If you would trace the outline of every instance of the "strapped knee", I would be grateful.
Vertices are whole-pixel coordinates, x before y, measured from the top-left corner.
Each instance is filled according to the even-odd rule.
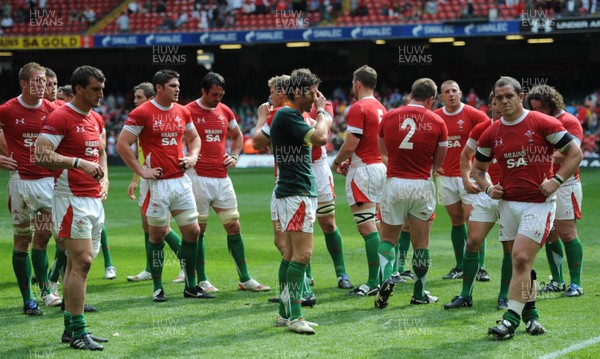
[[[362,209],[358,211],[353,213],[354,218],[355,222],[359,225],[365,223],[369,221],[374,221],[376,216],[376,208],[374,205],[373,207]]]
[[[198,219],[198,213],[196,209],[188,209],[174,216],[174,218],[179,227],[185,226],[191,224],[196,223]]]
[[[201,224],[207,224],[209,216],[208,214],[204,215],[200,214],[199,216],[198,214],[198,223]]]
[[[29,236],[33,234],[31,227],[32,226],[21,227],[13,226],[13,231],[14,235],[21,236]]]
[[[164,218],[160,217],[155,217],[147,216],[147,221],[148,225],[155,227],[163,227],[167,226],[169,222],[167,217]]]
[[[316,211],[316,216],[319,217],[323,217],[334,214],[335,208],[335,202],[333,201],[329,201],[331,202],[326,202],[319,205]]]
[[[239,213],[236,208],[232,208],[230,209],[226,209],[218,213],[218,215],[221,221],[224,225],[235,221],[239,219]]]

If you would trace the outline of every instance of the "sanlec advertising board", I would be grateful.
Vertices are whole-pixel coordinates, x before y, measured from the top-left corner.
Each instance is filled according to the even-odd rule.
[[[78,35],[74,35],[72,36],[29,36],[7,37],[0,37],[0,49],[7,50],[15,50],[19,49],[26,50],[69,49],[72,49],[84,47],[82,44],[82,37]]]

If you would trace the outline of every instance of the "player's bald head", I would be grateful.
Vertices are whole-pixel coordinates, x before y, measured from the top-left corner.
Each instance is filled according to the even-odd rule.
[[[371,89],[375,89],[377,82],[377,72],[371,67],[367,65],[364,65],[354,71],[353,75],[353,79],[361,83],[365,87]]]
[[[444,87],[449,86],[456,86],[459,91],[460,91],[460,89],[459,85],[456,81],[452,80],[447,80],[443,82],[440,87],[441,91],[443,92]]]

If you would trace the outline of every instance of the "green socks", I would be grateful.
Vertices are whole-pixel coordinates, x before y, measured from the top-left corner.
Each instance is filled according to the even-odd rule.
[[[31,259],[33,267],[40,290],[43,297],[49,293],[48,282],[48,272],[47,274],[48,266],[48,259],[46,250],[42,250],[32,249],[31,254]]]
[[[303,288],[303,282],[305,277],[306,265],[295,261],[290,261],[286,277],[286,287],[289,297],[289,311],[290,315],[288,319],[293,320],[302,317],[301,303]]]
[[[197,248],[196,250],[197,243],[191,243],[184,241],[181,244],[181,248],[179,257],[185,269],[186,288],[193,288],[197,286],[196,277],[196,262]]]
[[[546,243],[545,246],[546,255],[552,276],[552,280],[560,284],[564,283],[562,272],[562,263],[564,256],[561,240],[559,239],[552,243]]]
[[[285,299],[282,294],[286,285],[286,281],[287,273],[289,266],[290,262],[282,258],[278,273],[279,289],[279,296],[280,300],[279,307],[279,315],[284,318],[289,318],[290,313],[288,312],[289,304],[288,299],[289,301],[289,295],[286,291]]]
[[[73,337],[76,338],[80,336],[81,335],[86,333],[86,328],[85,330],[86,324],[84,314],[77,314],[79,315],[75,315],[71,316],[71,325],[70,325],[73,332]]]
[[[306,275],[308,278],[313,279],[312,274],[312,268],[310,260],[308,264],[307,263]]]
[[[149,241],[149,233],[144,233],[145,248],[147,252]],[[146,262],[146,267],[145,271],[149,273],[151,272],[150,263],[152,262],[147,259]]]
[[[55,257],[50,268],[49,275],[49,281],[58,282],[59,277],[64,271],[66,264],[66,253],[57,246],[55,253]]]
[[[416,277],[413,294],[416,299],[421,299],[425,298],[424,288],[425,286],[427,274],[430,266],[430,262],[429,249],[421,249],[417,250],[414,250],[412,264]]]
[[[379,245],[378,250],[381,278],[382,282],[390,278],[393,272],[393,267],[396,255],[395,254],[395,246],[391,242],[387,241],[382,241]]]
[[[365,242],[366,253],[368,265],[369,273],[367,285],[372,289],[379,285],[379,280],[378,276],[379,270],[379,256],[378,252],[380,240],[379,232],[375,231],[363,237]]]
[[[247,266],[245,254],[244,245],[241,234],[236,234],[232,235],[227,235],[227,243],[229,252],[233,259],[234,260],[239,277],[240,282],[245,282],[251,279]]]
[[[456,263],[455,267],[459,269],[463,269],[463,260],[467,235],[467,229],[465,224],[457,226],[453,226],[451,232],[451,239],[455,255]]]
[[[398,242],[396,246],[396,260],[394,264],[394,272],[398,272],[401,273],[405,271],[406,260],[409,248],[411,243],[410,240],[410,232],[401,232]]]
[[[508,299],[508,295],[510,283],[512,276],[512,253],[504,253],[502,263],[501,269],[500,288],[498,298],[503,298]]]
[[[181,238],[175,231],[171,230],[165,237],[165,241],[177,256],[179,255],[179,252],[181,248],[182,243],[182,239]]]
[[[535,305],[535,301],[530,301],[532,302],[527,302],[524,307],[521,317],[522,317],[522,321],[526,324],[531,320],[539,320],[539,313]]]
[[[196,268],[197,278],[198,282],[204,281],[208,281],[205,270],[205,250],[204,237],[204,233],[200,233],[197,244]]]
[[[108,238],[106,232],[105,227],[103,226],[101,234],[101,247],[103,255],[105,268],[107,268],[113,266],[110,250],[108,243]]]
[[[164,240],[169,246],[173,251],[178,258],[180,258],[180,253],[182,242],[181,238],[175,231],[171,230],[166,236]],[[144,233],[145,245],[147,249],[149,242],[149,233]],[[151,273],[151,262],[147,261],[146,263],[146,267],[145,271]],[[195,264],[196,266],[195,262],[191,262]]]
[[[33,294],[31,291],[31,280],[32,266],[30,257],[28,252],[21,252],[13,250],[12,262],[14,271],[21,294],[24,302],[29,299],[33,298]]]
[[[486,247],[486,243],[487,245],[486,239],[484,239],[480,248],[479,253],[479,257],[478,261],[480,269],[481,268],[485,268],[485,263]],[[466,249],[465,247],[465,251],[466,253]]]
[[[72,335],[71,320],[71,313],[65,310],[63,313],[64,331],[65,333],[70,334]]]
[[[150,242],[149,241],[147,249],[147,259],[150,264],[150,273],[152,274],[152,278],[154,286],[154,291],[162,288],[162,274],[164,262],[164,242],[159,243],[161,244],[156,245]]]
[[[564,244],[565,246],[565,250],[569,267],[569,271],[571,279],[571,283],[581,286],[582,263],[583,259],[583,251],[581,241],[577,238]]]
[[[463,272],[462,289],[461,296],[465,298],[471,298],[476,275],[479,269],[479,261],[478,261],[480,254],[479,252],[470,252],[466,251],[463,262],[464,267]]]
[[[334,264],[336,275],[338,277],[346,273],[343,252],[342,241],[342,237],[337,227],[332,233],[326,233],[325,236],[326,245]],[[306,273],[312,278],[311,274]]]

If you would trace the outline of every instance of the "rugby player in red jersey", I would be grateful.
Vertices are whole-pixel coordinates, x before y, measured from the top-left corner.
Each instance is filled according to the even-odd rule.
[[[438,197],[439,203],[445,207],[452,223],[451,238],[456,262],[455,267],[442,278],[447,279],[460,279],[463,274],[463,264],[464,250],[467,238],[466,222],[470,212],[474,195],[466,191],[462,181],[460,169],[460,154],[466,143],[470,132],[479,123],[489,121],[487,114],[461,102],[462,93],[457,83],[452,80],[447,80],[440,86],[440,94],[445,106],[434,111],[445,121],[448,131],[448,150],[447,155],[442,166],[437,172]],[[480,263],[480,269],[477,275],[477,279],[483,281],[490,281],[490,276],[484,269],[485,249],[485,243],[481,248]]]
[[[556,192],[563,183],[574,174],[582,159],[582,153],[575,136],[569,134],[559,120],[539,112],[525,110],[522,105],[524,97],[520,83],[512,77],[502,77],[496,82],[494,90],[496,100],[499,104],[503,117],[491,125],[480,137],[473,167],[473,174],[480,188],[493,199],[499,199],[500,236],[508,240],[514,240],[512,255],[513,272],[509,290],[508,309],[496,326],[489,328],[488,333],[501,340],[512,338],[521,320],[526,324],[526,332],[532,335],[544,334],[546,330],[539,322],[539,314],[535,306],[536,291],[535,284],[536,275],[533,266],[537,253],[543,245],[554,221],[556,206]],[[496,159],[501,169],[501,174],[499,184],[490,183],[488,171],[492,159]],[[564,157],[557,173],[553,173],[553,157],[554,149],[559,150]]]
[[[550,283],[539,290],[541,292],[563,292],[563,296],[574,297],[583,295],[581,280],[583,253],[582,245],[577,233],[576,221],[581,219],[582,199],[582,188],[579,176],[579,168],[574,174],[561,185],[557,191],[557,206],[554,226],[554,230],[550,232],[545,246],[547,259],[551,269],[552,279]],[[532,88],[527,94],[526,101],[530,109],[555,117],[560,121],[568,132],[576,137],[576,140],[580,146],[583,138],[583,130],[580,122],[576,117],[565,111],[562,95],[553,87],[546,85],[539,85]],[[571,283],[567,290],[564,282],[562,272],[562,261],[564,256],[561,241],[564,245],[568,263]],[[556,174],[559,170],[563,157],[557,150],[554,155],[555,164],[553,169]]]
[[[63,279],[65,303],[64,319],[65,325],[62,342],[70,341],[71,348],[89,350],[103,350],[103,346],[97,343],[108,340],[87,334],[84,313],[87,276],[93,259],[100,250],[100,238],[104,220],[104,210],[101,202],[108,192],[108,178],[105,148],[106,136],[102,117],[92,110],[103,96],[105,77],[99,69],[89,66],[81,66],[74,70],[71,81],[75,96],[71,102],[51,113],[46,119],[36,143],[35,156],[37,164],[53,170],[55,183],[52,207],[53,222],[58,238],[64,241],[67,253],[67,264]]]
[[[236,166],[242,148],[243,136],[231,109],[220,101],[225,93],[225,79],[217,73],[210,72],[201,80],[202,94],[200,98],[186,105],[203,145],[200,154],[202,161],[198,161],[195,166],[189,169],[187,173],[192,183],[192,187],[199,215],[200,233],[198,239],[196,270],[198,277],[199,286],[206,292],[215,292],[219,290],[208,281],[205,269],[204,237],[209,215],[209,209],[213,208],[219,217],[227,234],[227,247],[234,261],[239,278],[238,289],[253,291],[267,291],[271,288],[258,282],[252,278],[248,270],[245,251],[240,226],[236,195],[231,180],[228,175],[228,169]],[[232,139],[230,153],[226,152],[226,142],[228,138]]]
[[[378,249],[380,238],[376,223],[376,219],[386,174],[386,169],[382,161],[377,139],[379,123],[386,112],[385,107],[373,96],[377,81],[377,72],[365,64],[354,72],[352,82],[354,95],[357,101],[352,104],[346,115],[347,131],[347,136],[334,161],[332,170],[346,176],[346,195],[359,232],[364,239],[369,272],[367,283],[361,285],[350,292],[350,294],[360,296],[375,295],[379,287],[379,262]]]
[[[197,220],[198,216],[190,179],[185,175],[185,171],[194,166],[197,162],[200,149],[200,139],[194,126],[189,112],[184,106],[177,104],[180,91],[179,74],[172,70],[158,70],[152,79],[156,89],[156,96],[153,100],[145,102],[130,113],[117,143],[117,151],[129,167],[139,176],[148,180],[148,187],[144,194],[143,209],[148,221],[149,235],[149,243],[147,249],[147,257],[151,264],[151,270],[154,287],[153,300],[157,302],[167,301],[162,282],[162,273],[164,262],[164,241],[169,229],[169,211],[178,225],[183,237],[179,259],[184,263],[186,274],[186,282],[183,294],[185,298],[215,298],[197,286],[195,265],[197,240],[200,230]],[[140,165],[130,147],[139,139],[144,155],[144,166]],[[188,146],[188,155],[183,154],[183,140],[184,136]]]
[[[447,130],[443,120],[430,109],[436,97],[437,87],[431,78],[421,78],[414,82],[411,89],[411,99],[408,105],[392,110],[384,115],[379,128],[379,147],[383,158],[387,160],[387,176],[380,206],[382,218],[380,227],[381,239],[378,250],[383,283],[375,298],[375,307],[382,309],[387,307],[389,298],[397,281],[392,275],[393,262],[396,258],[395,248],[404,223],[410,223],[410,237],[414,250],[412,266],[416,276],[411,304],[428,304],[437,302],[438,298],[425,291],[425,284],[430,264],[429,246],[431,223],[435,210],[436,201],[433,174],[442,164],[447,150]]]

